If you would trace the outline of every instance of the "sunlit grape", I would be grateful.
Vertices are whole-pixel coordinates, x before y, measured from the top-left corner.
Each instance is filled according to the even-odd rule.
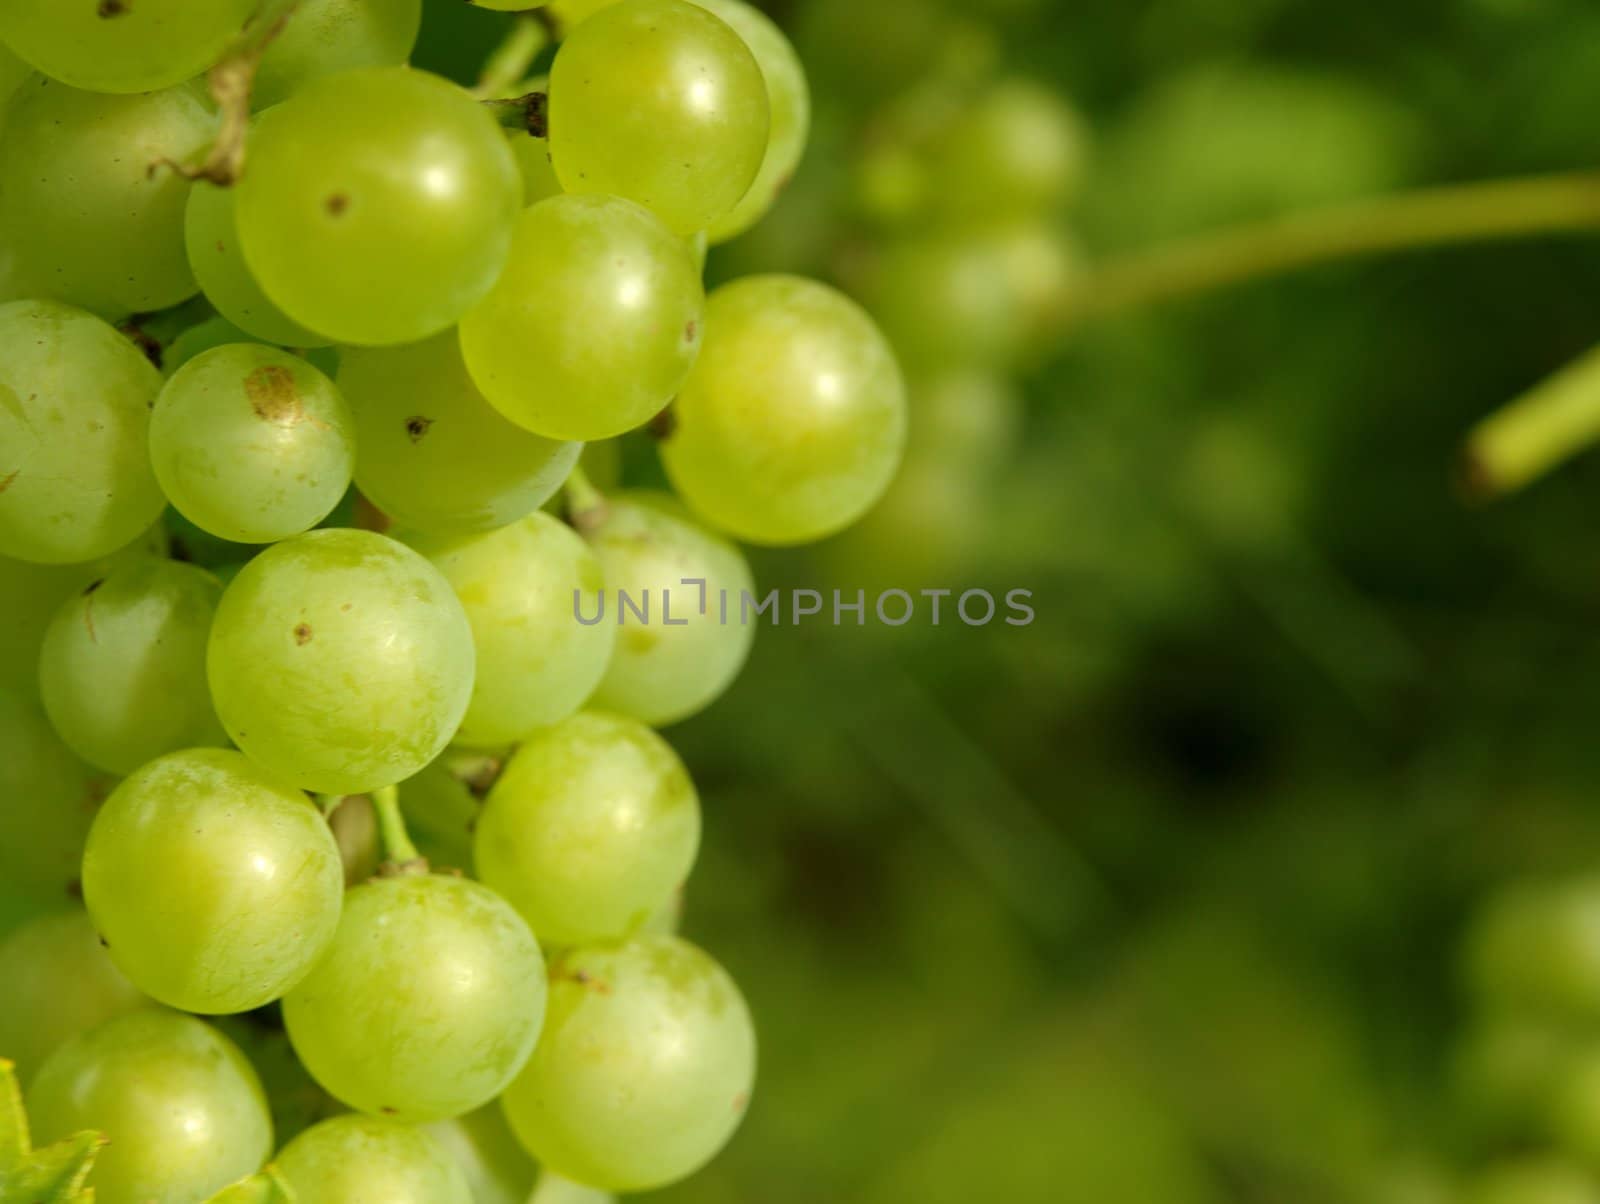
[[[91,1129],[109,1137],[88,1180],[97,1204],[146,1204],[150,1201],[198,1201],[259,1169],[272,1151],[273,1137],[269,1113],[259,1080],[242,1053],[217,1030],[195,1018],[164,1010],[145,1009],[111,1020],[72,1039],[50,1055],[28,1089],[27,1106],[35,1140],[45,1145]]]
[[[276,104],[312,80],[338,72],[361,68],[405,64],[417,41],[422,15],[422,0],[299,0],[290,20],[268,46],[253,83],[251,102],[259,109]]]
[[[700,348],[704,294],[700,276],[683,241],[642,207],[615,197],[574,195],[551,198],[528,209],[519,220],[507,270],[487,297],[461,320],[461,342],[468,370],[486,398],[512,422],[549,438],[583,440],[611,438],[646,422],[666,406],[687,375]]]
[[[508,421],[484,399],[466,370],[456,333],[451,331],[424,342],[396,348],[346,350],[338,380],[355,415],[357,438],[356,482],[367,497],[400,526],[430,532],[493,531],[531,513],[556,493],[582,452],[579,444],[543,439]]]
[[[731,213],[748,192],[767,154],[771,111],[760,67],[744,42],[727,24],[685,0],[623,0],[577,25],[563,45],[552,66],[549,105],[549,143],[557,175],[567,192],[612,194],[644,204],[681,236],[708,229]]]
[[[247,265],[267,296],[291,319],[334,340],[360,345],[393,345],[430,337],[452,325],[493,286],[505,261],[523,190],[513,156],[496,122],[466,92],[439,77],[405,68],[380,66],[325,76],[259,117],[250,138],[250,168],[237,188],[236,222]]]
[[[319,1204],[365,1204],[382,1200],[383,1204],[485,1204],[474,1197],[464,1173],[438,1140],[423,1129],[390,1119],[362,1116],[340,1116],[319,1123],[290,1142],[275,1161],[281,1173],[301,1199]]]
[[[336,938],[326,957],[284,1001],[284,1019],[298,1055],[317,1081],[341,1101],[364,1112],[420,1121],[445,1119],[480,1108],[499,1095],[525,1064],[540,1034],[546,1003],[545,964],[528,926],[504,900],[481,884],[454,877],[409,874],[378,879],[349,891]]]
[[[103,322],[88,313],[51,302],[19,301],[0,307],[0,554],[41,563],[68,563],[95,559],[128,544],[153,523],[165,504],[150,465],[147,445],[150,408],[161,385],[161,376],[134,346]]]
[[[892,350],[867,315],[841,294],[822,285],[792,277],[759,277],[738,281],[715,292],[707,305],[707,344],[674,406],[674,424],[662,452],[670,478],[691,508],[718,527],[750,542],[784,544],[812,541],[839,531],[862,516],[884,494],[899,464],[907,428],[905,390]]]
[[[253,559],[226,589],[214,623],[208,654],[208,674],[217,711],[232,739],[255,760],[299,786],[324,793],[359,793],[403,781],[432,760],[452,737],[468,704],[473,683],[474,657],[470,626],[447,582],[421,555],[371,531],[319,530],[279,544]]]
[[[226,737],[212,707],[206,680],[206,645],[222,586],[212,575],[192,565],[143,556],[99,579],[59,607],[46,633],[39,661],[39,685],[42,701],[55,729],[78,756],[111,773],[126,774],[158,756],[187,747],[226,745]]]
[[[572,950],[552,962],[548,1027],[530,1064],[505,1095],[504,1106],[515,1133],[534,1156],[550,1170],[583,1183],[618,1191],[644,1191],[670,1184],[698,1170],[726,1144],[743,1119],[755,1078],[756,1042],[750,1015],[736,985],[716,962],[693,945],[672,937],[644,937],[625,945]]]

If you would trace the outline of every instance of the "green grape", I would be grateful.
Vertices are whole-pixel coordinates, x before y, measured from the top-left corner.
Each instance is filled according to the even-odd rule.
[[[56,908],[67,900],[78,880],[84,844],[98,807],[111,789],[111,780],[74,756],[55,732],[31,691],[0,687],[0,881]]]
[[[272,344],[239,328],[225,318],[213,317],[188,328],[167,346],[162,357],[163,368],[169,377],[202,353],[226,345],[244,343]],[[332,347],[319,347],[306,350],[302,358],[330,378],[338,374],[341,357],[339,349]]]
[[[43,292],[29,276],[21,261],[15,245],[17,237],[13,232],[0,230],[0,305],[12,301],[30,299]],[[0,116],[3,116],[3,102],[0,102]]]
[[[344,354],[338,380],[355,415],[357,438],[356,483],[373,503],[402,526],[432,532],[493,531],[533,512],[558,491],[582,452],[580,444],[547,440],[509,422],[485,400],[466,371],[457,334],[452,330],[420,344],[377,350],[350,349]]]
[[[26,233],[13,244],[22,271],[47,295],[114,318],[172,307],[198,291],[184,247],[184,216],[190,185],[176,172],[158,163],[187,161],[211,142],[217,121],[201,86],[190,84],[138,95],[116,96],[80,91],[36,77],[23,85],[11,101],[0,149],[0,228]]]
[[[899,466],[907,431],[905,388],[891,348],[865,313],[843,295],[823,285],[791,277],[771,276],[741,280],[716,291],[707,305],[707,345],[675,404],[673,432],[663,445],[663,459],[674,486],[696,512],[735,536],[757,543],[788,544],[812,541],[840,531],[864,515],[886,490]]]
[[[201,182],[192,187],[186,206],[185,237],[188,261],[202,291],[219,313],[255,339],[274,344],[303,348],[324,345],[329,341],[287,318],[267,297],[248,270],[239,244],[235,219],[235,191]]]
[[[50,301],[22,301],[0,306],[0,414],[0,554],[40,563],[74,563],[98,558],[129,543],[153,524],[165,503],[150,466],[147,445],[150,407],[161,383],[160,374],[127,340],[94,316]]]
[[[82,908],[42,915],[16,929],[0,945],[0,1018],[0,1056],[14,1061],[20,1081],[28,1081],[50,1053],[70,1039],[106,1021],[143,1006],[148,1002],[111,961]]]
[[[1582,1166],[1548,1155],[1528,1155],[1514,1161],[1505,1162],[1480,1174],[1463,1195],[1464,1204],[1600,1204],[1600,1185]]]
[[[190,1016],[150,1008],[115,1018],[72,1039],[51,1054],[32,1082],[26,1097],[35,1140],[41,1146],[89,1129],[109,1137],[88,1180],[96,1204],[175,1204],[199,1200],[259,1170],[274,1147],[270,1116],[260,1082],[243,1054],[216,1029]]]
[[[537,1189],[526,1204],[615,1204],[616,1197],[607,1192],[577,1183],[547,1171],[540,1175]]]
[[[10,98],[32,72],[30,67],[0,43],[0,129],[3,129],[6,108]]]
[[[355,457],[354,418],[335,384],[308,362],[277,348],[247,342],[215,348],[189,361],[169,379],[157,402],[150,421],[150,456],[158,481],[175,508],[203,531],[237,543],[270,543],[304,532],[325,519],[350,486]]]
[[[84,761],[121,776],[166,753],[194,746],[224,747],[227,738],[213,710],[206,682],[206,644],[222,586],[211,574],[192,565],[146,556],[126,564],[60,605],[48,627],[39,658],[39,687],[44,708],[64,742]]]
[[[387,1118],[347,1115],[326,1120],[298,1136],[284,1148],[275,1163],[283,1177],[306,1204],[468,1204],[476,1204],[465,1175],[440,1142],[423,1129]]]
[[[633,720],[601,713],[583,713],[535,734],[517,751],[490,793],[475,833],[475,861],[480,879],[510,901],[546,943],[562,946],[620,939],[639,929],[657,911],[668,904],[693,867],[700,836],[699,800],[688,774],[673,750],[655,732]]]
[[[90,833],[83,864],[83,889],[88,908],[115,961],[136,985],[159,1001],[190,1012],[233,1015],[276,1000],[303,979],[332,941],[340,913],[344,876],[339,851],[327,823],[307,796],[274,780],[239,752],[198,748],[158,758],[123,781],[101,809]]]
[[[507,270],[486,298],[461,321],[461,344],[468,370],[486,398],[515,424],[550,438],[580,440],[611,438],[645,423],[668,404],[695,362],[701,343],[701,322],[705,301],[702,280],[683,241],[637,204],[614,197],[566,195],[549,199],[526,210],[519,221]]]
[[[492,747],[516,742],[573,714],[593,692],[608,668],[617,628],[608,624],[582,625],[576,614],[592,614],[605,584],[595,554],[571,528],[548,515],[537,512],[493,533],[454,537],[408,536],[407,542],[431,561],[455,590],[472,628],[477,657],[474,693],[455,740],[471,747]]]
[[[619,0],[549,0],[549,3],[543,6],[556,23],[556,28],[565,34],[596,13],[619,2]]]
[[[1025,80],[1007,79],[996,84],[974,102],[963,107],[957,120],[939,134],[928,168],[932,185],[927,195],[935,215],[945,220],[992,222],[1049,215],[1078,189],[1085,173],[1088,139],[1083,121],[1056,90]]]
[[[745,598],[753,598],[754,583],[743,555],[735,546],[699,527],[669,494],[632,491],[609,499],[599,519],[585,533],[602,567],[609,609],[601,621],[619,626],[611,663],[589,705],[627,715],[653,726],[663,726],[690,717],[718,699],[738,675],[748,655],[758,619],[745,614]],[[643,607],[650,607],[645,620],[638,617]]]
[[[267,296],[291,319],[336,341],[361,345],[392,345],[424,339],[451,326],[488,291],[503,268],[521,201],[521,185],[514,157],[494,119],[464,91],[437,76],[400,67],[376,67],[323,76],[258,118],[250,139],[250,169],[237,188],[236,221],[246,263]]]
[[[713,224],[707,232],[712,243],[724,243],[751,228],[774,207],[804,154],[810,128],[811,98],[804,67],[788,38],[770,18],[745,0],[691,0],[726,22],[746,43],[762,70],[769,101],[771,120],[766,153],[755,181],[731,212]]]
[[[546,1008],[545,969],[539,947],[525,923],[503,899],[481,884],[456,877],[408,874],[377,879],[349,891],[333,946],[307,979],[284,999],[285,1024],[301,1062],[327,1091],[354,1109],[416,1121],[439,1120],[477,1110],[498,1096],[525,1065],[539,1037]]]
[[[682,237],[708,229],[728,216],[751,189],[767,153],[771,114],[760,66],[740,37],[724,22],[685,0],[623,0],[578,25],[558,52],[552,68],[549,101],[549,142],[555,172],[567,192],[611,194],[644,204]]]
[[[254,81],[251,98],[257,109],[277,104],[310,81],[331,74],[366,67],[397,66],[407,62],[417,41],[422,15],[422,0],[300,0],[291,18],[266,49]]]
[[[252,560],[227,588],[215,619],[208,652],[208,674],[216,709],[232,739],[253,759],[304,788],[328,794],[360,794],[405,780],[435,758],[453,736],[472,694],[474,658],[470,625],[447,582],[422,556],[386,537],[364,531],[328,528],[277,544]]]
[[[672,937],[645,937],[621,946],[573,950],[551,964],[550,1019],[532,1061],[503,1097],[508,1119],[523,1145],[549,1170],[580,1182],[615,1191],[645,1191],[676,1182],[702,1167],[727,1143],[743,1118],[755,1080],[756,1042],[749,1011],[735,983],[713,959],[691,944]]]
[[[464,1116],[429,1126],[427,1130],[451,1155],[465,1175],[473,1204],[527,1204],[535,1179],[536,1167],[512,1134],[499,1106],[491,1105]]]
[[[45,75],[77,88],[106,93],[142,93],[172,86],[200,74],[220,59],[259,5],[259,0],[78,0],[9,0],[0,7],[0,36],[13,52]]]
[[[0,629],[0,688],[16,687],[31,693],[37,689],[39,652],[51,619],[65,600],[105,575],[104,562],[69,565],[41,565],[0,557]]]

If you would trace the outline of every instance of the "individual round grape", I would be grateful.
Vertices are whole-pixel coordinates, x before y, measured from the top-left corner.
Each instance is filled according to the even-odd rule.
[[[423,531],[448,533],[496,530],[535,511],[558,491],[582,452],[580,444],[543,439],[511,423],[485,400],[466,370],[456,332],[450,331],[424,342],[396,348],[346,350],[338,380],[355,415],[357,438],[356,482],[363,494],[399,525]]]
[[[701,343],[701,321],[705,301],[702,280],[683,241],[640,206],[615,197],[568,195],[549,199],[526,210],[519,221],[507,270],[486,298],[461,322],[461,342],[468,370],[486,398],[515,424],[550,438],[579,440],[608,439],[645,423],[668,404],[695,362]]]
[[[310,81],[334,73],[369,67],[404,65],[416,44],[422,17],[422,0],[300,0],[290,19],[267,47],[253,84],[251,101],[258,109],[277,104]]]
[[[188,262],[203,293],[220,314],[254,337],[268,343],[300,348],[321,346],[330,341],[289,319],[271,302],[249,271],[239,244],[235,219],[235,191],[200,182],[192,186],[186,206],[185,235]]]
[[[754,543],[789,544],[819,540],[854,523],[884,494],[900,463],[907,432],[905,388],[891,348],[866,314],[841,294],[823,285],[791,277],[769,276],[741,280],[716,291],[707,305],[707,345],[674,406],[675,423],[662,451],[669,477],[691,508],[723,530]]]
[[[745,0],[692,0],[727,23],[747,45],[760,66],[766,85],[771,117],[767,149],[756,179],[733,210],[707,230],[711,242],[726,242],[754,226],[775,205],[804,154],[810,128],[811,100],[805,69],[788,38],[770,18]]]
[[[770,113],[762,70],[742,39],[724,22],[685,0],[623,0],[576,26],[561,48],[552,67],[549,100],[549,142],[556,173],[567,192],[611,194],[645,205],[682,237],[709,228],[728,216],[753,185],[768,150]]]
[[[578,614],[592,614],[605,583],[591,548],[569,526],[546,514],[537,512],[493,533],[459,537],[410,536],[407,541],[439,568],[461,602],[472,628],[477,657],[476,679],[471,700],[456,739],[472,747],[491,747],[513,743],[574,713],[594,691],[609,664],[616,633],[614,624],[580,624]]]
[[[279,783],[237,751],[199,749],[163,756],[125,779],[102,807],[89,836],[83,867],[83,889],[88,908],[115,961],[136,985],[161,1002],[192,1013],[229,1014],[255,1009],[279,998],[304,978],[332,940],[339,919],[344,880],[339,850],[321,813],[304,794]]]
[[[502,1110],[496,1105],[491,1105],[464,1116],[429,1126],[426,1131],[446,1149],[465,1175],[473,1204],[527,1204],[534,1185],[536,1167],[511,1132]]]
[[[55,729],[77,756],[106,771],[123,776],[162,754],[194,746],[224,746],[228,741],[213,709],[206,681],[206,648],[213,617],[223,589],[219,580],[194,565],[143,556],[95,582],[59,607],[46,633],[38,663],[41,699]]]
[[[236,222],[247,265],[267,296],[291,319],[333,340],[359,345],[390,345],[422,340],[451,326],[488,291],[504,266],[523,192],[514,158],[495,120],[464,91],[439,77],[401,67],[378,67],[318,78],[258,119],[250,137],[250,167],[237,189]]]
[[[648,727],[619,715],[582,713],[533,735],[517,752],[490,793],[475,833],[475,861],[480,879],[511,902],[547,944],[570,945],[620,939],[639,929],[655,912],[667,905],[692,868],[700,837],[700,803],[688,773],[672,749]]]
[[[25,83],[11,100],[0,150],[0,228],[27,233],[14,244],[22,270],[48,295],[113,318],[169,308],[193,295],[198,288],[184,247],[184,214],[190,186],[178,173],[157,163],[189,161],[213,139],[217,122],[202,88],[194,83],[139,95],[117,96],[80,91],[36,77]]]
[[[101,320],[80,310],[48,301],[19,301],[0,307],[0,395],[11,403],[0,406],[0,554],[28,561],[57,564],[93,560],[129,543],[155,522],[165,503],[148,460],[149,409],[162,384],[160,374],[134,346]]]
[[[387,1118],[347,1115],[325,1120],[298,1136],[283,1149],[275,1165],[300,1199],[317,1204],[477,1204],[463,1172],[440,1142],[423,1129]]]
[[[0,8],[0,36],[11,50],[44,74],[74,87],[105,93],[142,93],[168,87],[200,74],[220,59],[259,5],[259,0],[69,0],[7,0]]]
[[[1056,90],[1022,79],[1006,79],[962,110],[958,120],[936,140],[928,171],[934,184],[928,196],[936,215],[949,220],[995,222],[1050,214],[1077,190],[1084,175],[1088,140],[1082,120]]]
[[[199,1201],[259,1169],[272,1151],[273,1137],[267,1103],[257,1076],[239,1050],[214,1028],[188,1015],[150,1008],[115,1018],[69,1041],[50,1056],[29,1087],[27,1103],[35,1141],[40,1147],[90,1129],[109,1137],[88,1180],[97,1204],[147,1204],[151,1201]]]
[[[187,363],[167,381],[150,419],[150,456],[158,481],[175,508],[200,529],[238,543],[270,543],[303,533],[324,519],[339,502],[350,485],[356,454],[354,419],[337,386],[309,362],[282,350],[258,344],[233,344],[209,350]]]
[[[74,756],[57,735],[31,692],[0,687],[0,881],[54,908],[66,904],[79,877],[83,847],[98,806],[111,789],[112,780]]]
[[[715,701],[736,678],[748,655],[758,620],[751,609],[760,603],[748,565],[738,548],[698,526],[670,494],[636,491],[609,498],[597,521],[590,520],[585,533],[599,560],[606,585],[606,613],[583,616],[619,627],[611,662],[590,705],[628,715],[655,727],[690,717]]]
[[[214,623],[208,653],[208,675],[217,710],[229,735],[253,759],[303,788],[329,794],[362,793],[403,781],[435,758],[452,737],[469,702],[473,683],[474,655],[469,622],[445,579],[423,557],[386,537],[365,531],[329,528],[280,543],[250,561],[225,592]]]
[[[756,1073],[756,1039],[748,1009],[736,985],[715,961],[693,945],[674,937],[644,937],[624,945],[571,950],[551,964],[550,1020],[531,1063],[503,1097],[508,1119],[523,1145],[549,1170],[580,1182],[615,1191],[646,1191],[676,1182],[702,1167],[728,1142],[745,1114]]]
[[[76,908],[40,916],[16,929],[0,943],[0,981],[6,984],[0,995],[0,1055],[14,1061],[20,1081],[27,1082],[50,1053],[71,1038],[117,1016],[147,1005],[148,1001],[116,967],[107,954],[84,910]]]
[[[463,878],[410,874],[373,880],[348,892],[335,943],[308,978],[284,999],[284,1019],[295,1050],[310,1073],[330,1093],[356,1110],[416,1121],[440,1120],[478,1109],[497,1097],[527,1062],[543,1025],[547,993],[543,960],[534,937],[510,905],[485,886]]]

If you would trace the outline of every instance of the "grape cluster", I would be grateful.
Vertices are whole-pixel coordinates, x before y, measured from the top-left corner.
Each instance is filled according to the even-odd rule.
[[[534,17],[505,18],[528,47],[515,87],[466,87],[409,66],[421,0],[8,0],[0,6],[0,878],[0,1058],[16,1063],[39,1142],[92,1130],[110,1137],[88,1181],[99,1204],[198,1203],[272,1164],[276,1190],[310,1204],[457,1204],[527,1198],[533,1157],[546,1169],[536,1200],[596,1200],[679,1181],[721,1150],[749,1107],[757,1054],[751,1015],[731,977],[674,929],[700,840],[701,802],[686,768],[656,729],[710,706],[741,671],[753,632],[703,604],[670,621],[580,623],[606,594],[754,589],[738,540],[774,546],[819,540],[859,520],[890,486],[907,437],[906,393],[889,343],[863,309],[830,287],[791,276],[753,276],[705,295],[704,251],[762,219],[803,154],[811,111],[806,76],[786,36],[744,0],[559,0],[538,27],[562,35],[547,77],[532,77]],[[649,425],[676,495],[617,485],[616,438]]]

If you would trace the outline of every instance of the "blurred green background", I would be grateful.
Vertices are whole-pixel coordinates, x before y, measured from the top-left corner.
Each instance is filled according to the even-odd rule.
[[[1461,970],[1468,931],[1509,882],[1575,883],[1600,870],[1599,466],[1590,459],[1492,509],[1464,506],[1453,486],[1454,456],[1469,425],[1600,340],[1600,244],[1566,239],[1439,251],[1309,273],[1088,326],[1031,349],[989,412],[964,415],[985,463],[940,477],[831,546],[756,560],[767,586],[1032,589],[1033,626],[764,629],[748,672],[719,706],[669,735],[697,776],[707,808],[706,848],[687,897],[686,933],[715,952],[745,987],[763,1035],[762,1079],[746,1129],[712,1168],[659,1198],[684,1204],[1097,1204],[1455,1200],[1581,1202],[1600,1094],[1572,1096],[1578,1120],[1556,1125],[1534,1049],[1600,1047],[1599,1009],[1565,978],[1515,1020],[1536,1035],[1477,1053],[1473,1035],[1505,1026],[1495,986],[1541,938],[1537,922],[1491,946],[1475,988]],[[1600,10],[1589,0],[951,0],[777,0],[766,7],[795,32],[817,92],[817,137],[783,205],[762,228],[712,256],[712,276],[794,269],[855,285],[899,235],[862,213],[860,165],[885,114],[931,80],[1025,75],[1070,97],[1093,134],[1083,192],[1055,230],[1094,258],[1253,218],[1414,186],[1588,166],[1600,159]],[[505,28],[505,16],[432,0],[418,62],[468,79]],[[1600,920],[1589,919],[1535,969],[1600,956]],[[651,479],[651,449],[638,446],[629,473]]]

